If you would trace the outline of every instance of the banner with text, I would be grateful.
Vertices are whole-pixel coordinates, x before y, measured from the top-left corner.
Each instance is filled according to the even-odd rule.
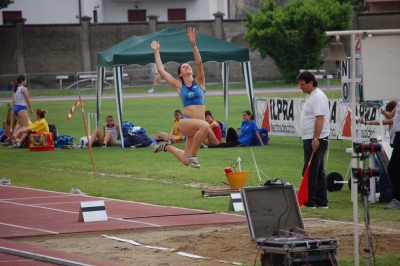
[[[301,112],[305,99],[301,98],[254,98],[256,122],[259,128],[264,127],[268,130],[270,135],[296,136],[301,137],[300,126],[300,120]],[[329,102],[330,139],[351,139],[351,116],[352,112],[350,106],[342,103],[342,99],[331,99]],[[361,141],[369,140],[370,137],[387,136],[387,129],[363,124],[356,124],[356,135]],[[375,120],[379,120],[377,109],[357,104],[356,107],[356,117],[361,118],[365,121]]]

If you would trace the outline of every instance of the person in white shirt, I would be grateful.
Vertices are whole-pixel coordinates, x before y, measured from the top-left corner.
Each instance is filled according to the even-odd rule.
[[[307,208],[314,209],[317,207],[327,209],[328,207],[326,175],[324,165],[324,158],[328,145],[328,137],[330,132],[329,121],[329,104],[326,96],[318,87],[318,82],[312,72],[304,71],[297,77],[299,85],[303,92],[307,94],[305,102],[303,106],[300,121],[300,127],[302,134],[304,154],[304,160],[303,175],[307,166],[313,152],[314,152],[313,158],[310,165],[308,179],[308,201],[300,208]]]

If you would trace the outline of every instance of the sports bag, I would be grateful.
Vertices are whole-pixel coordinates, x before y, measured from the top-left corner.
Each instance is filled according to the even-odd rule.
[[[49,151],[54,150],[54,142],[52,137],[52,133],[37,132],[29,135],[29,143],[30,141],[29,147],[30,151]]]
[[[135,125],[131,122],[127,121],[124,122],[123,121],[121,126],[123,137],[126,138],[128,133],[132,133],[134,126]]]
[[[147,147],[151,145],[153,143],[150,138],[145,137],[135,134],[128,134],[126,138],[124,138],[124,147],[131,147],[133,146],[138,148],[143,147]]]
[[[268,135],[268,130],[264,127],[260,129],[258,129],[258,131],[259,133],[264,145],[268,145],[269,138]],[[261,145],[256,135],[254,133],[253,139],[251,145],[252,146],[261,146]]]
[[[222,138],[226,138],[227,132],[226,124],[224,122],[218,121],[217,121],[219,124],[221,129],[222,137]]]
[[[58,137],[55,145],[56,146],[54,147],[61,148],[65,145],[73,145],[73,141],[76,140],[76,137],[71,137],[67,135],[61,135],[59,136]]]

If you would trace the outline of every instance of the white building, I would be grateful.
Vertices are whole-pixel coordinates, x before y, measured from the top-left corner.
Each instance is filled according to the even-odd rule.
[[[80,17],[87,16],[92,18],[92,23],[120,23],[148,21],[148,16],[153,14],[159,16],[158,21],[185,20],[210,20],[214,19],[213,14],[217,12],[223,12],[227,18],[228,11],[228,0],[128,0],[14,0],[14,3],[3,9],[0,9],[0,25],[8,25],[12,24],[14,19],[21,17],[27,19],[25,24],[75,24],[80,22]]]

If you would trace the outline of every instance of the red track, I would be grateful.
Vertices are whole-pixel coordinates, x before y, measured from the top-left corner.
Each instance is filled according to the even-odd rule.
[[[245,217],[239,215],[218,213],[214,213],[198,210],[161,206],[142,203],[86,196],[9,186],[0,186],[0,248],[23,250],[31,252],[39,252],[46,255],[96,265],[121,265],[112,262],[98,261],[94,259],[29,245],[5,239],[5,238],[76,233],[127,229],[148,228],[174,226],[240,223],[245,222]],[[80,202],[104,200],[108,219],[107,221],[93,222],[87,223],[78,221]],[[7,265],[19,265],[20,261],[24,265],[52,265],[45,262],[41,262],[7,254],[0,253],[0,263],[7,261]]]

